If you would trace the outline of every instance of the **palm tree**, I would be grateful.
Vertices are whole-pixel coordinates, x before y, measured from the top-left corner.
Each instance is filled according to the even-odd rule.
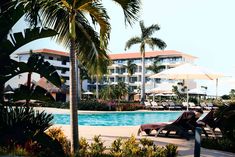
[[[86,67],[92,67],[93,61],[99,58],[100,60],[105,57],[107,58],[106,49],[107,51],[107,46],[110,35],[110,30],[109,17],[105,9],[102,4],[102,0],[49,0],[38,0],[41,9],[40,12],[42,16],[43,25],[44,24],[52,28],[58,32],[58,36],[56,38],[59,43],[63,43],[65,46],[70,48],[70,99],[71,121],[72,135],[71,146],[71,150],[73,154],[78,148],[78,128],[77,107],[78,97],[77,88],[78,82],[76,78],[76,68],[77,63],[76,56],[77,55],[79,57],[79,61],[86,61]],[[140,0],[113,0],[122,7],[124,14],[125,18],[125,22],[131,24],[133,20],[137,20],[137,14],[140,8]],[[93,24],[98,24],[100,29],[99,35],[91,26],[90,23],[85,14],[89,14],[92,20]],[[27,4],[28,0],[20,0]],[[80,51],[76,55],[75,50],[75,49]]]
[[[144,26],[144,22],[142,21],[140,21],[141,35],[140,37],[133,37],[127,41],[125,46],[125,50],[130,48],[131,46],[136,44],[140,44],[140,51],[142,58],[142,67],[141,84],[141,104],[144,104],[145,92],[145,48],[146,44],[150,46],[151,49],[154,49],[155,46],[162,50],[163,49],[166,47],[166,43],[160,39],[158,38],[151,37],[154,32],[160,30],[160,29],[159,25],[155,24],[151,25],[152,26],[146,27]]]
[[[89,69],[90,74],[94,76],[96,81],[96,99],[99,99],[99,92],[98,83],[103,77],[103,75],[108,73],[108,67],[111,63],[110,59],[108,58],[104,59],[97,59],[96,62],[93,63],[93,65],[95,64],[96,66],[93,66],[93,67]]]
[[[159,60],[159,58],[155,59],[155,60],[152,65],[151,64],[148,68],[147,66],[147,70],[149,70],[156,74],[157,73],[158,73],[163,69],[166,67],[164,65],[160,65],[158,64]]]
[[[135,70],[137,66],[135,63],[131,63],[134,61],[128,60],[127,63],[128,64],[123,66],[127,69],[128,76],[127,77],[127,82],[128,80],[127,84],[129,90],[129,86],[130,78],[134,73]],[[128,96],[128,101],[129,99],[129,94]]]

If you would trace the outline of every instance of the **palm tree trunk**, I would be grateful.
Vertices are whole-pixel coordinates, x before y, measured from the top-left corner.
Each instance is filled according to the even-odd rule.
[[[2,103],[3,105],[4,101],[4,90],[5,84],[4,83],[0,83],[0,103]]]
[[[71,143],[71,151],[72,153],[76,152],[77,149],[78,151],[78,117],[77,113],[78,95],[77,79],[76,66],[75,48],[75,41],[72,37],[70,40],[71,43],[70,48],[70,107],[71,117],[70,121],[71,125],[71,136],[72,134]]]
[[[144,100],[145,102],[144,98],[145,100],[145,52],[146,51],[142,52],[142,73],[141,78],[142,76],[141,81],[141,104],[144,105]]]
[[[32,74],[33,73],[29,72],[27,78],[28,76],[27,81],[27,86],[30,91],[31,83],[31,78]],[[27,99],[26,102],[26,106],[28,106],[30,101],[30,99]]]
[[[79,63],[77,62],[79,62],[75,57],[76,65],[76,74],[77,78],[76,76],[77,80],[77,83],[80,83],[80,86],[79,84],[77,85],[78,89],[78,95],[77,93],[78,99],[77,97],[78,101],[77,99],[78,103],[81,99],[82,87],[82,81],[80,75],[80,69],[78,65]]]
[[[98,76],[96,76],[96,98],[98,101],[99,98],[99,96],[98,93],[99,95],[98,90],[99,90],[98,83]]]

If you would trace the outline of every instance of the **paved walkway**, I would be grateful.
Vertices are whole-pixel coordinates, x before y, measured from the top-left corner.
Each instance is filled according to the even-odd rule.
[[[179,156],[192,157],[194,152],[194,141],[193,139],[188,141],[184,139],[176,138],[156,137],[158,138],[151,136],[152,137],[146,136],[136,136],[139,127],[137,126],[86,126],[79,126],[79,135],[80,137],[84,137],[89,141],[91,142],[94,135],[101,135],[102,140],[104,140],[107,147],[117,138],[119,137],[124,138],[128,138],[132,135],[135,135],[137,139],[145,137],[151,139],[158,145],[163,146],[169,143],[172,143],[178,145],[179,155]],[[234,157],[235,155],[234,153],[230,153],[221,151],[218,151],[201,148],[201,157]],[[68,138],[70,138],[71,134],[70,133],[70,127],[67,125],[55,125],[55,127],[61,127],[62,129],[65,133]]]

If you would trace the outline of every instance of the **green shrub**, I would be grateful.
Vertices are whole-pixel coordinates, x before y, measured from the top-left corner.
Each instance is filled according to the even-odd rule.
[[[166,156],[169,157],[176,157],[178,153],[177,150],[178,148],[179,147],[173,144],[168,144],[164,147],[166,147],[165,152],[166,152]]]
[[[222,150],[224,151],[235,152],[235,146],[234,141],[229,140],[231,139],[225,138],[219,138],[217,139],[203,139],[202,142],[202,147],[210,149]]]
[[[157,149],[156,145],[154,145],[153,141],[145,138],[141,139],[140,140],[140,145],[141,143],[140,148],[141,146],[140,156],[141,156],[145,157],[143,156],[150,157],[154,157],[158,154],[156,154],[156,149]]]
[[[69,155],[70,154],[71,144],[69,140],[67,139],[65,135],[61,129],[62,128],[51,128],[45,132],[52,138],[57,140],[62,146],[65,153],[65,154]]]
[[[165,147],[159,147],[154,144],[153,141],[148,139],[144,138],[139,141],[133,136],[129,138],[124,140],[120,138],[114,140],[112,144],[111,145],[110,149],[106,149],[106,147],[104,147],[104,142],[102,141],[101,140],[100,136],[96,136],[93,138],[93,142],[89,145],[86,139],[82,137],[79,141],[79,150],[75,156],[80,157],[173,157],[177,156],[177,149],[178,147],[172,144],[169,144]]]
[[[121,104],[122,106],[122,111],[133,111],[137,110],[144,109],[144,106],[139,104]]]
[[[101,141],[100,135],[98,136],[94,136],[93,141],[95,142],[91,143],[90,148],[90,153],[92,157],[98,157],[102,156],[102,155],[104,152],[106,148],[104,145],[104,143],[105,142]]]
[[[43,157],[50,156],[63,156],[64,154],[63,150],[60,144],[57,140],[54,140],[43,132],[47,129],[52,125],[51,121],[54,117],[50,114],[46,114],[45,112],[41,112],[35,111],[31,108],[25,107],[14,107],[16,108],[8,107],[0,107],[0,147],[6,147],[8,152],[14,152],[18,147],[23,148],[33,156],[45,156]]]
[[[130,138],[123,142],[122,148],[123,156],[127,157],[138,156],[139,156],[140,150],[139,143],[137,143],[136,138],[133,136],[130,137]]]
[[[22,146],[18,146],[12,151],[14,152],[10,152],[9,155],[18,156],[29,156],[29,154],[26,149],[21,147]]]
[[[89,145],[86,139],[82,137],[82,138],[79,139],[79,150],[77,154],[74,156],[83,157],[89,157]]]
[[[107,104],[95,101],[80,101],[78,104],[78,110],[88,110],[103,111],[109,111],[110,109],[108,105]],[[113,110],[112,108],[111,110]]]
[[[45,102],[41,105],[44,107],[48,107],[61,108],[68,109],[69,107],[69,102]]]
[[[122,140],[123,139],[119,138],[115,140],[114,140],[112,144],[111,143],[110,155],[111,155],[115,157],[121,157],[122,155],[122,149],[121,148],[122,144]]]

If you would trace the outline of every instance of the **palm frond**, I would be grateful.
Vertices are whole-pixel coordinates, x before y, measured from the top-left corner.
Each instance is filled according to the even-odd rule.
[[[128,22],[131,26],[133,23],[133,22],[138,20],[138,16],[141,6],[140,8],[141,4],[141,1],[139,0],[112,0],[118,4],[122,7],[125,19],[125,23],[127,24]]]
[[[87,3],[83,5],[82,6],[77,8],[78,11],[85,12],[90,14],[92,18],[94,23],[98,23],[100,27],[100,36],[101,46],[102,48],[106,48],[108,43],[108,41],[110,37],[110,31],[111,27],[109,21],[109,17],[106,11],[106,10],[101,3],[97,2],[92,2],[94,3]]]
[[[130,48],[132,45],[141,43],[141,38],[137,37],[134,37],[130,39],[126,42],[125,49],[125,50]]]
[[[6,40],[7,38],[7,36],[12,28],[19,20],[24,14],[23,7],[22,5],[18,5],[16,8],[15,5],[16,5],[15,2],[11,1],[4,0],[4,2],[1,2],[0,5],[0,27],[1,25],[0,34],[0,41]]]
[[[158,38],[151,38],[153,45],[154,45],[160,49],[162,50],[166,48],[167,44],[162,40]]]
[[[58,35],[53,38],[55,38],[57,42],[63,44],[67,49],[70,45],[69,38],[69,12],[67,12],[67,8],[63,6],[60,0],[50,0],[52,1],[47,1],[44,3],[43,4],[41,10],[42,15],[42,19],[43,25],[44,25],[53,29],[58,32]]]
[[[144,36],[142,35],[146,32],[146,28],[143,21],[140,21],[139,23],[139,27],[140,25],[142,36],[141,34],[142,39]]]
[[[146,28],[145,31],[144,33],[143,31],[143,38],[147,38],[151,36],[154,32],[160,30],[160,26],[158,24],[155,24],[151,25],[152,26]]]
[[[39,0],[18,0],[20,4],[24,6],[25,16],[25,20],[28,21],[31,27],[37,27],[39,23],[40,24],[41,24],[41,20],[40,17],[39,12],[41,8],[41,1]]]

